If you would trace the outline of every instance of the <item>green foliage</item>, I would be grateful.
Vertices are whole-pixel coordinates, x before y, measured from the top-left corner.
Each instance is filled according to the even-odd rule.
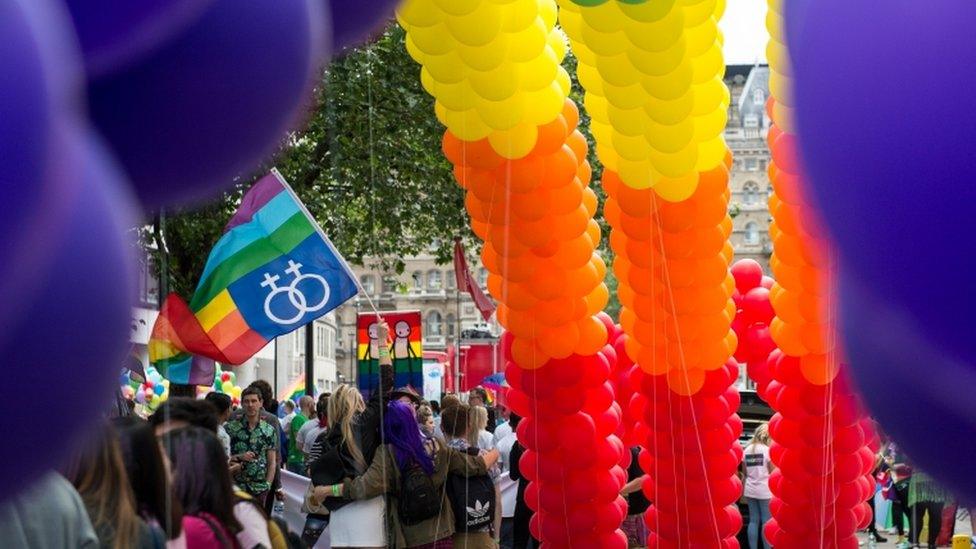
[[[439,149],[444,129],[433,115],[433,100],[420,86],[419,67],[405,51],[405,32],[395,24],[372,44],[335,59],[324,73],[304,130],[288,137],[275,158],[241,179],[233,190],[202,208],[167,211],[165,237],[169,258],[170,289],[188,297],[192,292],[209,252],[239,202],[244,189],[274,166],[280,170],[347,260],[360,264],[365,257],[379,257],[390,270],[402,272],[404,256],[433,252],[440,261],[450,261],[454,236],[462,236],[470,246],[474,240],[464,208],[463,191],[454,183],[451,168]],[[151,228],[141,234],[146,250],[160,264],[161,247]]]
[[[395,23],[373,43],[336,58],[324,72],[305,128],[289,137],[274,158],[239,180],[233,189],[206,206],[165,212],[165,235],[170,289],[188,298],[194,289],[208,255],[247,188],[273,166],[279,169],[347,260],[361,264],[365,257],[378,257],[389,271],[403,272],[402,257],[433,252],[441,262],[450,261],[454,236],[461,236],[470,250],[479,250],[465,211],[463,191],[454,183],[450,165],[443,156],[440,145],[444,130],[433,114],[433,100],[420,86],[419,67],[405,51],[405,32]],[[601,216],[605,195],[599,183],[602,166],[598,161],[583,102],[583,91],[576,78],[576,60],[570,52],[563,63],[573,80],[572,98],[581,108],[580,128],[590,145],[588,159],[593,169],[593,187],[601,201],[598,216],[604,236],[600,249],[609,265],[612,259],[608,243],[609,228]],[[151,227],[141,232],[145,250],[153,257],[155,265],[162,265],[162,246]],[[607,282],[611,289],[610,314],[617,318],[616,279],[609,268]]]

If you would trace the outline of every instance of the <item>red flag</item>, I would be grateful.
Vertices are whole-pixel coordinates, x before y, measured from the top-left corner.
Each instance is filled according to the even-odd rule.
[[[485,295],[480,286],[472,275],[468,267],[460,239],[455,239],[454,258],[454,267],[458,291],[469,293],[486,322],[490,319],[496,308],[492,300]]]

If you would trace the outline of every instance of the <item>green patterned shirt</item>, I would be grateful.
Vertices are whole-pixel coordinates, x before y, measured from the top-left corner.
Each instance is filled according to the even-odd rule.
[[[239,455],[249,452],[255,453],[257,458],[250,462],[242,462],[242,470],[235,479],[238,486],[252,495],[258,495],[270,489],[270,484],[267,480],[269,464],[267,458],[268,450],[275,450],[276,433],[273,426],[261,419],[254,429],[250,429],[246,417],[242,416],[226,422],[225,429],[230,437],[232,455]]]

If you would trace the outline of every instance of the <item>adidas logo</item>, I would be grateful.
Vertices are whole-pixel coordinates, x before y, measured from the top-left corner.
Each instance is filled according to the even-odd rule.
[[[473,508],[471,507],[466,507],[467,514],[472,518],[477,519],[481,518],[485,516],[489,510],[489,506],[488,502],[483,503],[476,500]]]

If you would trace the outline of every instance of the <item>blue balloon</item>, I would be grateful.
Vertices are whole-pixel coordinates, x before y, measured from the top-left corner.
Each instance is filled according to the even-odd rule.
[[[58,170],[57,160],[63,156],[56,134],[56,124],[63,119],[81,120],[79,99],[83,90],[83,73],[79,54],[70,43],[71,28],[61,24],[67,21],[57,4],[46,0],[12,0],[0,3],[0,71],[5,80],[0,90],[0,157],[3,162],[3,174],[0,189],[0,235],[0,303],[4,304],[0,314],[0,325],[6,325],[21,314],[21,307],[27,305],[38,288],[34,273],[45,268],[53,254],[55,236],[63,227],[63,216],[74,193],[71,179]],[[0,347],[8,335],[0,331]]]
[[[166,389],[165,385],[160,384],[156,384],[153,389],[156,395],[162,396]]]
[[[971,95],[976,87],[976,49],[973,45],[973,23],[976,19],[976,1],[946,0],[936,3],[901,0],[879,3],[838,0],[787,2],[787,32],[795,80],[794,94],[799,142],[810,190],[839,249],[845,269],[885,299],[891,309],[908,316],[926,339],[954,360],[976,361],[976,285],[972,281],[976,257],[967,243],[973,236],[973,218],[976,213],[976,153],[976,112]],[[907,81],[899,75],[914,75]]]
[[[135,61],[152,50],[201,15],[214,0],[144,0],[119,2],[107,0],[64,0],[71,14],[88,72],[93,75],[102,74]]]
[[[215,0],[196,21],[133,65],[92,80],[89,87],[89,105],[93,121],[112,146],[145,206],[200,200],[234,184],[235,178],[249,173],[265,157],[279,147],[287,132],[298,124],[327,54],[328,34],[321,0]]]
[[[938,344],[927,337],[912,315],[892,304],[869,285],[846,275],[842,281],[841,303],[847,353],[853,366],[850,370],[863,398],[873,415],[916,463],[969,503],[976,503],[976,476],[971,474],[972,457],[976,451],[976,442],[972,435],[976,430],[976,400],[973,396],[976,385],[976,371],[971,362],[961,360],[945,353]]]
[[[368,38],[370,32],[379,30],[393,18],[393,11],[399,0],[375,0],[371,2],[365,2],[361,0],[331,0],[330,5],[332,27],[333,31],[333,46],[336,50],[346,47],[355,45],[362,42]]]
[[[123,176],[88,131],[68,123],[57,132],[61,154],[57,163],[63,176],[71,178],[66,186],[69,190],[60,224],[46,235],[55,252],[46,268],[33,272],[38,289],[16,317],[4,320],[4,340],[0,341],[4,379],[0,387],[0,429],[17,444],[17,451],[0,452],[0,482],[5,487],[0,499],[14,495],[44,471],[56,467],[75,444],[85,439],[89,429],[114,400],[120,366],[131,347],[128,340],[134,294],[135,262],[132,255],[136,245],[125,236],[137,223],[133,198],[125,192]],[[44,387],[44,398],[56,402],[70,403],[70,410],[42,431],[28,421],[36,403],[38,387]]]

